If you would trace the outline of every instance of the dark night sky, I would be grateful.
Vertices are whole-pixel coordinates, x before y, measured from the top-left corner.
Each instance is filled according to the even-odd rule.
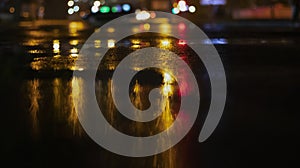
[[[45,7],[46,5],[45,14],[45,19],[66,19],[67,15],[67,8],[66,1],[62,0],[45,0]]]

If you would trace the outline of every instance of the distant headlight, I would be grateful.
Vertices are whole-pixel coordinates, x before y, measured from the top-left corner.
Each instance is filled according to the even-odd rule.
[[[151,16],[151,14],[149,12],[145,11],[139,11],[141,12],[137,12],[136,15],[136,19],[139,20],[146,20],[150,18]]]

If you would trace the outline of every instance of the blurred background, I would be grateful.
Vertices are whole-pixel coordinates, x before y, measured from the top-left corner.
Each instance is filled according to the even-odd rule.
[[[31,20],[52,19],[69,19],[74,20],[83,18],[90,14],[100,12],[95,8],[102,8],[99,6],[107,6],[115,10],[107,13],[121,13],[126,11],[119,9],[119,5],[126,3],[129,3],[134,9],[157,10],[173,13],[175,14],[190,13],[194,14],[194,17],[200,20],[206,21],[210,21],[213,19],[217,20],[254,19],[287,19],[291,18],[291,1],[287,0],[189,0],[180,2],[177,0],[153,0],[149,1],[145,0],[130,0],[132,1],[120,0],[73,0],[68,1],[66,0],[1,0],[0,5],[0,20],[5,21]],[[106,12],[104,7],[100,13]],[[186,10],[186,7],[183,2],[188,5]]]

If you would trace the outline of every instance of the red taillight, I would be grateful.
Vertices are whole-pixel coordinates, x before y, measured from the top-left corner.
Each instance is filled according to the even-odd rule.
[[[186,41],[182,40],[179,40],[178,44],[181,45],[186,45]]]

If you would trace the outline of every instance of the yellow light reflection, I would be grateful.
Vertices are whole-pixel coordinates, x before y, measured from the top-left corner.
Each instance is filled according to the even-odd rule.
[[[142,47],[139,45],[132,45],[131,47],[135,49]]]
[[[162,131],[171,131],[167,130],[174,122],[175,118],[175,114],[173,114],[173,107],[174,99],[170,96],[175,90],[174,86],[170,84],[174,81],[173,77],[171,73],[163,73],[163,78],[164,83],[160,88],[161,92],[165,91],[165,94],[161,94],[161,98],[157,99],[157,103],[154,103],[155,105],[159,105],[158,110],[162,112],[161,116],[160,116],[150,124],[138,123],[120,123],[120,122],[119,113],[115,106],[112,96],[118,90],[110,79],[106,80],[100,80],[96,81],[96,92],[100,99],[101,100],[97,100],[102,103],[101,107],[106,110],[103,110],[105,117],[109,123],[117,128],[121,132],[125,132],[127,131],[137,136],[147,135],[155,135]],[[130,94],[131,102],[137,109],[141,109],[145,108],[145,102],[149,99],[145,95],[146,91],[153,89],[152,86],[141,84],[137,79],[131,86],[131,90]],[[152,167],[170,167],[175,168],[180,166],[177,165],[179,156],[177,156],[178,151],[176,147],[166,151],[159,155],[155,155],[151,161]],[[163,146],[167,146],[172,143],[169,138],[165,138],[159,145]],[[137,146],[138,149],[143,148],[143,146]],[[79,89],[82,89],[83,87],[78,86]],[[76,107],[78,105],[75,103]],[[108,131],[108,129],[103,131]],[[140,116],[136,116],[137,118]]]
[[[172,74],[170,74],[166,72],[163,74],[163,82],[167,84],[171,84],[174,80],[171,75]]]
[[[131,40],[132,45],[133,44],[137,44],[136,45],[141,43],[141,41],[137,39],[135,39]]]
[[[160,117],[156,124],[161,130],[165,130],[169,128],[174,122],[175,119],[172,113],[171,99],[170,96],[173,92],[173,86],[169,84],[165,83],[162,88],[163,94],[162,93],[161,108],[162,112],[163,112]],[[174,168],[177,167],[175,163],[177,163],[176,160],[177,156],[176,155],[176,150],[175,148],[171,148],[171,149],[165,152],[160,155],[155,155],[154,158],[153,163],[153,167],[170,167]],[[162,146],[167,145],[167,146],[172,142],[166,138],[161,144],[164,145]],[[166,81],[172,81],[170,80],[169,79],[170,75],[166,73],[165,72]]]
[[[72,95],[75,101],[75,102],[73,103],[80,103],[81,100],[80,100],[82,97],[82,90],[81,88],[83,84],[81,83],[83,82],[82,79],[78,78],[79,77],[74,77],[72,80]],[[77,99],[79,102],[76,101]],[[84,100],[83,98],[82,100]]]
[[[152,131],[159,130],[165,130],[169,128],[174,122],[175,118],[172,113],[171,98],[167,95],[162,94],[159,110],[163,111],[161,115],[152,126],[147,126],[136,124],[133,126],[128,128],[133,129],[134,129],[137,134],[141,134],[146,131],[151,131],[150,135],[155,135],[156,133]],[[154,168],[155,167],[170,167],[174,168],[177,167],[175,163],[177,163],[176,160],[177,156],[176,155],[176,150],[175,148],[171,148],[171,149],[165,152],[160,155],[155,155],[152,163]],[[140,108],[144,106],[143,103],[144,102],[142,98],[144,94],[144,92],[145,86],[142,85],[137,82],[139,81],[135,81],[135,83],[133,87],[133,93],[130,95],[132,99],[132,103],[133,103],[135,107]],[[173,90],[173,86],[169,84],[164,84],[164,85],[161,89],[166,91],[167,92],[171,92],[169,91]],[[163,146],[167,146],[172,143],[167,137],[164,141],[159,144]],[[168,78],[168,74],[167,77],[165,78]]]
[[[40,107],[39,103],[41,98],[40,89],[40,83],[38,79],[36,79],[28,81],[27,87],[28,89],[28,93],[30,104],[29,110],[32,122],[32,129],[34,134],[38,134],[39,130],[39,125],[38,114]]]
[[[136,81],[134,86],[133,91],[135,94],[138,94],[140,91],[141,86],[139,85],[138,81]]]
[[[116,111],[116,110],[112,96],[112,92],[113,94],[115,91],[115,89],[113,83],[111,79],[109,79],[106,81],[96,80],[96,82],[95,89],[97,94],[101,95],[101,98],[99,98],[103,101],[99,101],[99,103],[103,103],[103,108],[105,108],[104,113],[106,116],[109,123],[113,124],[116,120],[115,116],[117,112]],[[111,89],[111,93],[110,91]]]
[[[74,135],[78,134],[80,137],[83,131],[79,124],[78,115],[75,109],[75,103],[80,104],[82,103],[78,102],[74,102],[74,100],[80,100],[81,102],[84,100],[82,96],[82,88],[84,84],[83,80],[80,78],[74,77],[71,82],[68,82],[67,86],[69,89],[68,99],[70,106],[70,110],[68,116],[68,122],[71,127],[73,130],[73,135]]]
[[[114,33],[115,31],[116,30],[112,27],[109,27],[107,30],[108,33]]]
[[[132,104],[133,102],[134,106],[138,108],[139,109],[140,109],[144,106],[143,102],[144,102],[142,99],[143,91],[143,87],[137,82],[139,81],[135,81],[135,83],[133,87],[133,94],[132,92],[131,96],[133,99]],[[138,134],[141,134],[143,132],[144,128],[140,125],[136,125],[135,128],[136,126],[135,130],[136,129]],[[137,116],[138,118],[140,117],[138,116]],[[140,114],[139,112],[138,114]]]
[[[173,8],[177,8],[178,4],[179,3],[175,2],[173,4]]]
[[[82,79],[76,77],[71,80],[67,79],[58,78],[52,79],[50,85],[48,80],[46,81],[39,79],[28,80],[25,84],[27,100],[29,101],[28,107],[31,123],[33,138],[36,138],[43,129],[43,126],[47,125],[43,124],[45,117],[49,118],[54,121],[61,124],[62,129],[67,128],[71,132],[63,132],[67,134],[79,135],[80,136],[83,131],[80,125],[75,108],[75,103],[77,105],[83,102],[84,100],[82,96],[82,90],[84,83]],[[74,97],[74,100],[79,100],[79,102],[75,102],[73,100]],[[48,104],[52,102],[54,104]]]
[[[95,52],[95,57],[100,57],[101,55],[101,53],[97,52]]]
[[[43,50],[30,50],[26,53],[33,54],[41,54],[47,52]]]
[[[149,31],[151,27],[150,24],[147,23],[142,26],[144,26],[144,30]]]
[[[110,38],[107,42],[107,47],[110,48],[114,48],[115,46],[115,40],[111,39]]]
[[[160,24],[159,27],[159,32],[165,34],[163,33],[167,34],[171,33],[171,25],[166,23],[162,23],[164,24]]]
[[[162,122],[161,122],[163,125],[164,129],[166,129],[173,123],[174,119],[174,118],[171,112],[171,102],[169,97],[168,96],[164,96],[162,100],[162,103],[161,110],[163,110],[162,117]],[[168,84],[169,90],[172,90],[172,86]]]
[[[171,41],[167,39],[164,39],[160,41],[160,43],[159,47],[164,48],[171,48]]]
[[[135,49],[140,48],[141,47],[140,42],[141,44],[141,41],[136,39],[132,39],[134,40],[131,40],[131,43],[134,45],[130,46]]]
[[[100,48],[101,46],[101,40],[95,40],[94,43],[94,47],[96,48]]]
[[[29,12],[22,12],[21,14],[24,18],[28,18],[29,16]]]
[[[136,33],[140,32],[139,28],[135,27],[133,29],[132,27],[132,32],[135,33]]]
[[[69,32],[71,36],[76,36],[80,35],[78,33],[78,31],[80,31],[84,29],[84,24],[82,22],[78,21],[72,21],[74,22],[70,22],[69,25]]]
[[[72,57],[78,57],[78,49],[74,47],[74,49],[73,47],[70,51]]]
[[[101,30],[101,28],[97,28],[93,31],[96,33],[99,33]]]
[[[73,78],[71,82],[71,80],[66,80],[59,78],[55,78],[52,83],[53,89],[53,98],[54,98],[53,102],[54,112],[55,116],[58,121],[66,122],[68,127],[72,129],[72,131],[73,135],[77,135],[75,134],[81,135],[82,132],[77,115],[74,104],[73,99],[74,96],[81,96],[77,94],[80,93],[82,85],[81,80],[76,80],[79,78]],[[82,98],[81,101],[83,100]]]
[[[22,44],[22,45],[27,46],[32,46],[30,47],[34,46],[37,46],[44,42],[44,40],[30,39],[29,40],[23,43]]]
[[[108,70],[112,70],[111,71],[115,70],[116,66],[113,64],[108,64]]]
[[[76,54],[70,54],[71,57],[78,57],[80,55]]]
[[[54,58],[60,58],[62,56],[60,55],[55,55]]]
[[[78,49],[77,48],[73,48],[69,51],[73,54],[74,54],[78,53]]]
[[[60,104],[62,100],[62,97],[61,96],[63,92],[61,92],[62,84],[60,79],[56,78],[53,81],[52,86],[53,84],[53,88],[54,102],[54,108],[59,109],[58,112],[61,112],[61,106]]]
[[[162,40],[161,43],[161,44],[165,46],[169,46],[170,45],[170,41],[166,40]]]
[[[43,68],[41,67],[43,66],[41,66],[39,61],[35,61],[37,62],[32,62],[30,65],[30,66],[32,69],[33,70],[38,71]]]
[[[171,96],[173,93],[172,86],[169,84],[164,84],[162,88],[162,92],[164,96]]]
[[[85,68],[80,68],[80,67],[73,65],[75,66],[71,66],[70,65],[69,70],[74,71],[78,70],[79,71],[83,71],[84,69]]]
[[[131,69],[137,72],[142,70],[144,68],[138,67],[134,67]]]
[[[58,40],[54,40],[53,43],[53,52],[56,53],[60,53],[60,41]]]
[[[79,41],[77,40],[72,40],[68,43],[71,45],[75,46],[79,44]]]

